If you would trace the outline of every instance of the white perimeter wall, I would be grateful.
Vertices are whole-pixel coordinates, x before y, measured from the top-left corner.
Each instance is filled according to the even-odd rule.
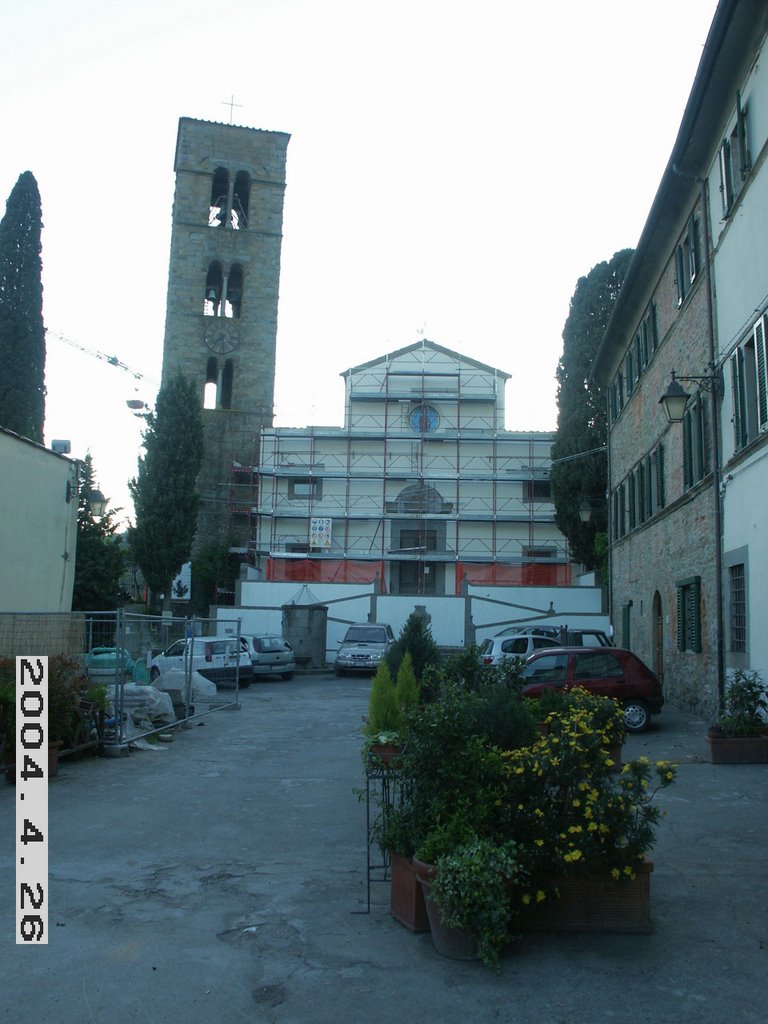
[[[375,594],[373,584],[308,584],[244,581],[241,585],[241,606],[237,608],[219,608],[216,613],[219,619],[241,618],[241,632],[249,634],[281,633],[282,627],[282,605],[323,603],[328,609],[326,656],[330,664],[349,623],[372,621],[389,623],[397,637],[408,617],[417,606],[424,607],[430,617],[430,627],[436,644],[446,647],[464,647],[474,641],[478,643],[510,624],[542,624],[559,627],[609,629],[609,617],[601,612],[601,590],[597,587],[580,585],[569,587],[468,587],[467,597],[423,597]],[[466,627],[474,625],[474,639]]]

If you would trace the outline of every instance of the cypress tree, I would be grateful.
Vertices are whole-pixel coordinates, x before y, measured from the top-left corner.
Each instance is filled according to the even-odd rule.
[[[21,174],[8,199],[5,215],[0,223],[0,425],[42,444],[45,407],[44,369],[45,365],[45,334],[42,309],[41,206],[37,182],[29,170]]]
[[[169,608],[171,581],[190,557],[195,534],[200,500],[196,487],[203,451],[203,432],[200,402],[194,384],[179,374],[159,392],[154,412],[146,414],[147,427],[143,435],[144,456],[139,459],[138,476],[129,482],[129,489],[134,501],[136,524],[130,533],[130,545],[133,556],[153,593],[164,592]]]
[[[72,606],[73,610],[97,611],[117,608],[121,598],[120,578],[123,570],[124,560],[120,540],[115,535],[117,528],[114,518],[118,510],[109,511],[98,520],[94,517],[90,496],[95,486],[92,456],[87,452],[84,462],[79,492],[76,557],[74,587]]]
[[[599,263],[577,283],[563,333],[563,354],[556,370],[558,415],[556,435],[551,452],[553,461],[599,448],[607,444],[607,426],[605,402],[602,390],[591,378],[591,369],[634,250],[626,249],[615,253],[611,260]],[[573,558],[588,568],[595,568],[601,561],[595,546],[597,537],[605,533],[607,526],[605,495],[607,484],[607,457],[604,451],[552,465],[551,478],[556,524],[568,540]],[[579,516],[580,505],[586,500],[590,503],[592,513],[589,523],[582,523]]]

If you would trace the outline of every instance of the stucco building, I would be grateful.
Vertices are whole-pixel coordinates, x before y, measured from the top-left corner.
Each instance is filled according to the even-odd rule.
[[[4,481],[0,493],[0,566],[0,612],[71,612],[76,554],[78,494],[79,483],[77,463],[30,440],[0,427],[0,477]]]
[[[409,595],[455,595],[464,584],[564,586],[572,580],[567,542],[555,525],[549,478],[551,432],[512,432],[504,429],[504,389],[508,374],[425,339],[345,371],[345,411],[343,427],[263,428],[257,465],[235,467],[247,488],[249,471],[257,477],[258,503],[254,511],[251,557],[264,579],[275,581],[362,583],[378,580],[384,593]]]

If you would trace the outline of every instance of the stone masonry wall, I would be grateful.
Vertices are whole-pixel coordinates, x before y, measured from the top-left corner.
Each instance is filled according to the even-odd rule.
[[[667,700],[708,718],[714,715],[717,701],[716,651],[715,516],[711,474],[686,493],[683,486],[683,445],[682,424],[668,424],[659,399],[669,384],[672,368],[681,376],[699,376],[707,373],[708,345],[707,291],[704,273],[699,274],[682,306],[678,309],[674,261],[671,257],[659,277],[652,299],[656,303],[659,345],[611,431],[611,485],[613,489],[661,442],[664,451],[665,507],[626,535],[612,540],[612,620],[621,641],[622,610],[630,604],[631,649],[662,676]],[[677,650],[677,582],[697,575],[701,580],[702,653]],[[638,302],[639,320],[647,309],[647,302]],[[655,615],[654,596],[660,601],[660,616]],[[686,391],[695,392],[695,384],[685,384]],[[625,341],[628,347],[638,326]]]
[[[181,118],[179,127],[163,365],[164,383],[179,370],[196,384],[202,405],[209,357],[216,357],[220,371],[227,360],[233,362],[232,408],[203,410],[205,451],[198,487],[203,499],[195,548],[230,531],[228,499],[233,459],[246,465],[253,464],[259,427],[272,424],[283,201],[288,134]],[[213,173],[220,167],[226,167],[233,178],[238,171],[247,171],[251,181],[247,229],[241,230],[208,226]],[[243,295],[239,318],[210,317],[203,314],[206,277],[210,263],[217,261],[227,268],[236,264],[243,268]],[[237,333],[229,349],[220,353],[209,348],[205,333],[218,325]]]

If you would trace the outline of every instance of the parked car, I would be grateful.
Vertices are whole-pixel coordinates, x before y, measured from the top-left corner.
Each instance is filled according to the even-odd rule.
[[[285,681],[292,679],[295,671],[295,656],[293,648],[283,637],[276,635],[266,635],[262,636],[245,636],[251,660],[254,678],[269,675],[278,675]]]
[[[387,653],[394,642],[394,635],[390,625],[377,623],[362,623],[350,625],[344,637],[334,662],[334,669],[337,676],[341,676],[347,672],[375,672],[381,660]]]
[[[614,646],[613,639],[603,630],[592,628],[576,628],[545,626],[533,626],[527,627],[509,626],[494,635],[501,637],[528,635],[545,635],[557,640],[562,646]]]
[[[498,637],[504,637],[526,635],[538,635],[548,636],[559,641],[561,632],[560,627],[544,625],[509,625],[494,635]]]
[[[192,663],[192,670],[198,672],[210,681],[220,685],[234,685],[237,680],[241,688],[249,687],[253,674],[253,668],[246,638],[237,636],[227,635],[223,636],[199,636],[177,640],[164,651],[153,658],[150,667],[150,681],[154,682],[160,674],[172,669],[184,669],[189,658]]]
[[[559,646],[559,642],[550,636],[524,633],[511,636],[486,638],[479,647],[479,662],[485,667],[497,667],[506,659],[514,658],[522,662],[535,651]]]
[[[545,687],[563,688],[582,687],[590,692],[615,698],[623,705],[626,729],[630,732],[639,732],[648,728],[652,715],[659,714],[664,702],[661,685],[656,675],[633,653],[624,649],[612,647],[568,647],[535,652],[526,661],[522,674],[527,683],[521,691],[524,696],[537,697]]]

